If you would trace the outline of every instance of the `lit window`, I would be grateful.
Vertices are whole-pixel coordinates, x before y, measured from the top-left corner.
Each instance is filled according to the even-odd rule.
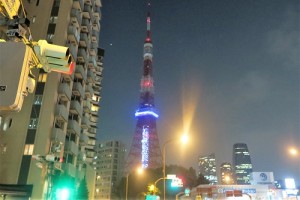
[[[33,153],[34,145],[32,144],[26,144],[25,147],[24,151],[24,155],[32,155]]]
[[[38,124],[38,119],[36,118],[31,118],[28,126],[29,129],[36,129]]]
[[[35,95],[34,99],[34,103],[32,104],[37,105],[41,105],[42,103],[42,95]]]
[[[47,73],[40,73],[39,75],[38,82],[46,82],[47,78]]]

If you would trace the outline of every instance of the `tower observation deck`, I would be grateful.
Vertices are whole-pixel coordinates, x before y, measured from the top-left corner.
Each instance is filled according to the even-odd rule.
[[[158,136],[157,132],[156,121],[159,116],[155,107],[154,102],[154,89],[152,61],[153,56],[152,51],[153,47],[151,37],[150,25],[151,21],[150,16],[150,12],[148,12],[147,19],[147,33],[146,38],[144,44],[144,51],[143,58],[144,56],[143,74],[141,80],[141,84],[139,108],[136,110],[135,115],[137,119],[136,127],[131,147],[128,156],[126,163],[125,169],[128,173],[136,167],[149,168],[157,168],[162,166],[162,159]]]

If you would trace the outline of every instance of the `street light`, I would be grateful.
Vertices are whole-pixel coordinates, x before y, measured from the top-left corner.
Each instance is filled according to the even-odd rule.
[[[166,152],[166,148],[165,150],[167,144],[172,142],[180,140],[177,138],[172,138],[174,139],[167,140],[163,145],[163,172],[164,188],[164,197],[163,199],[165,200],[166,199],[165,196],[165,187],[166,187],[165,183],[166,181],[165,166],[166,154],[165,156]],[[187,134],[183,134],[180,139],[184,145],[186,142],[187,144],[188,138]]]
[[[127,200],[128,198],[128,186],[129,172],[126,174],[126,192],[125,196],[126,194],[125,199]],[[139,167],[140,168],[136,168],[138,169],[136,170],[138,174],[141,174],[143,172],[143,168]]]
[[[299,152],[298,151],[296,148],[292,147],[289,149],[289,153],[293,156],[297,156]]]

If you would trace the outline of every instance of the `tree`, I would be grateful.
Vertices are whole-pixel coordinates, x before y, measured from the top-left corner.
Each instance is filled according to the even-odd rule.
[[[209,184],[210,183],[209,180],[206,179],[203,174],[200,173],[196,181],[195,187],[196,186],[205,184]]]
[[[84,177],[81,181],[79,186],[77,190],[77,198],[75,199],[80,200],[85,200],[89,199],[89,193],[86,180],[86,177]]]

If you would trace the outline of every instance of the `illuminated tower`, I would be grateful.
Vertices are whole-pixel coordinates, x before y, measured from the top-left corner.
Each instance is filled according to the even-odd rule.
[[[151,23],[150,17],[150,13],[148,13],[147,20],[147,33],[146,38],[144,44],[144,58],[143,73],[141,81],[141,86],[139,107],[135,114],[137,120],[135,132],[130,151],[128,157],[125,169],[128,173],[132,170],[137,167],[148,168],[157,168],[162,166],[162,159],[156,125],[156,120],[158,116],[154,103],[154,91],[152,63],[152,56],[153,58],[152,49],[153,47],[151,39],[150,23]]]

